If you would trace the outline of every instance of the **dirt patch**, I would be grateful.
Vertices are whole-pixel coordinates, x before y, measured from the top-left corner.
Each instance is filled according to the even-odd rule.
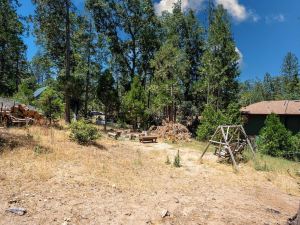
[[[200,152],[186,147],[178,147],[164,143],[152,144],[142,144],[137,142],[123,141],[117,141],[103,138],[96,145],[86,146],[80,146],[68,140],[68,135],[65,131],[54,130],[50,131],[43,128],[31,127],[30,133],[39,144],[53,150],[48,154],[36,154],[30,146],[18,147],[18,151],[6,151],[0,157],[0,224],[135,224],[239,224],[285,224],[287,219],[296,212],[300,198],[299,187],[297,181],[288,176],[276,175],[274,179],[282,179],[286,185],[286,189],[269,180],[268,173],[258,172],[245,165],[241,165],[240,173],[234,173],[231,166],[217,163],[213,155],[207,154],[203,164],[199,163]],[[165,164],[167,155],[172,162],[179,149],[182,167],[178,168]],[[19,207],[24,208],[28,211],[23,217],[4,211],[11,207]],[[25,131],[16,129],[9,132],[23,136]],[[170,214],[162,218],[161,215],[166,209]]]

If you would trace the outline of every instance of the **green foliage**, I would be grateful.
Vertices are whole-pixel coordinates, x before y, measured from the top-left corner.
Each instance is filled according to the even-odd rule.
[[[292,135],[290,131],[288,131],[285,127],[280,121],[279,117],[274,114],[268,115],[265,121],[265,126],[261,129],[258,142],[258,147],[259,151],[265,154],[275,157],[284,157],[286,153],[290,151],[292,148],[292,144],[291,139]]]
[[[213,135],[216,129],[219,125],[241,124],[242,122],[239,110],[239,105],[233,103],[229,105],[227,109],[222,111],[217,109],[216,109],[210,105],[207,105],[204,110],[202,114],[201,124],[200,125],[197,130],[197,138],[202,141],[207,140]]]
[[[289,52],[288,52],[283,61],[282,67],[283,85],[283,95],[284,95],[286,99],[298,99],[300,96],[299,92],[300,90],[298,84],[299,86],[299,65],[298,58],[293,53]]]
[[[174,45],[174,40],[170,40],[162,45],[160,49],[156,54],[154,59],[151,62],[152,67],[155,69],[154,79],[150,88],[153,94],[153,106],[156,110],[161,109],[162,110],[167,107],[169,108],[168,113],[168,118],[173,121],[176,108],[175,104],[179,104],[180,99],[182,99],[183,91],[180,85],[183,81],[188,69],[189,63],[187,56],[184,51]]]
[[[6,0],[1,0],[0,7],[0,73],[0,95],[5,95],[10,96],[14,94],[18,89],[22,79],[27,77],[28,75],[26,56],[26,47],[23,41],[23,37],[25,30],[25,28],[21,20],[21,17],[17,14],[17,10],[19,6],[18,1]]]
[[[35,154],[36,155],[47,154],[51,152],[49,149],[44,147],[40,145],[36,145],[33,150],[33,151]]]
[[[145,90],[144,90],[138,77],[136,76],[135,76],[129,92],[127,92],[123,99],[123,105],[126,111],[127,115],[131,121],[134,121],[134,127],[137,128],[137,124],[140,120],[140,122],[145,122],[142,120],[145,120],[146,116],[145,110],[146,108],[146,97]]]
[[[222,5],[218,5],[212,12],[210,16],[210,22],[208,32],[208,36],[207,45],[202,60],[203,65],[200,69],[201,73],[205,75],[201,81],[202,85],[207,91],[207,103],[214,104],[221,109],[226,108],[229,103],[237,99],[238,89],[238,85],[237,78],[240,74],[239,67],[239,56],[232,36],[231,29],[230,20],[227,12]]]
[[[300,133],[297,134],[292,136],[291,140],[292,146],[291,150],[289,150],[291,151],[286,153],[285,158],[297,161],[300,161]]]
[[[108,0],[87,0],[87,8],[91,10],[96,26],[97,31],[102,34],[109,40],[108,45],[110,51],[113,56],[113,62],[115,66],[122,74],[119,81],[127,92],[130,88],[131,82],[136,74],[139,73],[141,77],[141,80],[146,81],[148,75],[154,74],[150,67],[150,61],[159,45],[159,40],[158,35],[160,31],[159,28],[159,21],[155,14],[153,3],[151,0],[138,0],[130,1]]]
[[[111,72],[109,70],[105,70],[103,74],[100,77],[98,82],[97,91],[97,96],[98,98],[102,103],[105,107],[105,131],[106,129],[106,123],[107,113],[111,112],[112,110],[117,108],[118,104],[118,95],[117,91],[115,87],[115,82]]]
[[[48,87],[42,94],[40,98],[37,102],[38,107],[42,110],[46,118],[49,120],[50,124],[51,124],[53,120],[57,119],[62,115],[63,109],[63,103],[59,93],[50,87]]]
[[[174,159],[173,166],[178,168],[181,167],[181,160],[179,152],[179,149]]]
[[[22,82],[19,86],[19,88],[18,92],[14,95],[14,99],[15,99],[24,104],[33,104],[34,98],[33,94],[34,92],[38,87],[35,77],[32,77],[22,80]]]
[[[78,120],[80,121],[72,122],[70,126],[71,130],[70,137],[78,143],[83,145],[88,144],[95,140],[99,137],[98,131],[93,125],[89,124],[83,120]]]

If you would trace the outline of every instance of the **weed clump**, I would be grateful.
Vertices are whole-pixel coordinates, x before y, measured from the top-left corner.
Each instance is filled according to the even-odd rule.
[[[169,156],[167,156],[165,163],[166,165],[170,165],[171,163],[170,158],[169,160]]]
[[[181,163],[180,160],[181,162],[179,151],[179,149],[174,159],[173,166],[178,168],[181,167]]]
[[[99,136],[98,132],[96,128],[90,124],[89,124],[83,120],[78,120],[80,121],[72,122],[71,127],[70,125],[71,131],[70,138],[80,144],[84,145],[89,144],[93,141],[97,139]]]

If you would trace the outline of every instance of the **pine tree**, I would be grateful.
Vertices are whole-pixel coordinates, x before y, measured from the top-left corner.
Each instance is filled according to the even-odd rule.
[[[292,98],[292,99],[296,98],[300,96],[299,89],[299,67],[298,58],[293,53],[289,52],[288,52],[284,59],[282,67],[283,85],[284,93],[285,98]]]
[[[71,32],[74,28],[73,23],[76,16],[74,12],[74,7],[71,0],[32,0],[36,7],[34,19],[35,25],[35,33],[37,37],[38,42],[47,52],[52,60],[56,65],[61,74],[60,78],[64,85],[65,109],[65,121],[69,123],[71,122],[70,110],[71,98],[70,90],[71,70],[71,57],[72,59],[71,50]],[[65,75],[62,75],[63,71]]]
[[[17,91],[21,82],[21,79],[27,77],[28,73],[27,68],[27,63],[25,53],[26,47],[22,39],[22,34],[23,36],[25,30],[20,18],[20,17],[17,13],[17,9],[19,5],[18,1],[12,0],[1,0],[0,7],[0,95],[11,95]]]
[[[217,108],[225,108],[229,103],[237,98],[238,86],[237,78],[239,75],[239,56],[236,50],[236,47],[232,35],[229,17],[227,12],[222,5],[218,5],[213,11],[212,13],[208,31],[208,36],[207,45],[202,60],[203,66],[200,68],[203,75],[203,86],[206,87],[207,93],[207,103],[216,105]]]
[[[118,98],[117,91],[115,85],[115,81],[113,77],[111,72],[107,68],[100,76],[98,83],[97,92],[97,96],[104,106],[105,120],[104,126],[104,130],[106,131],[107,117],[108,113],[109,113],[117,106],[118,102]]]
[[[276,115],[272,114],[268,116],[267,117],[265,121],[265,126],[261,129],[258,144],[258,148],[262,153],[270,155],[276,157],[280,157],[285,156],[285,153],[289,152],[292,148],[292,144],[291,139],[292,135],[291,132],[286,129],[284,125],[280,122],[280,118]]]
[[[164,43],[160,49],[156,54],[154,58],[151,63],[155,71],[153,82],[150,88],[154,94],[153,107],[156,111],[160,109],[164,111],[165,116],[171,121],[175,122],[176,120],[177,110],[179,102],[183,95],[182,84],[188,70],[189,66],[189,62],[186,53],[177,47],[176,46],[176,35],[173,40],[171,39]]]
[[[135,129],[138,128],[138,122],[144,119],[145,119],[146,113],[145,114],[146,106],[146,98],[145,91],[143,88],[138,76],[135,76],[131,85],[131,89],[126,94],[123,99],[123,104],[125,108],[126,113],[131,121],[135,121],[133,125]]]

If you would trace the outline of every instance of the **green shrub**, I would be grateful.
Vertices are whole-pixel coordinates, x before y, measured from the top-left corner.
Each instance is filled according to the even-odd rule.
[[[290,159],[297,161],[300,161],[300,133],[297,134],[293,136],[292,135],[291,142],[292,146],[291,151],[286,153],[285,156],[285,158]]]
[[[88,144],[97,139],[99,136],[97,129],[83,120],[78,120],[80,121],[72,122],[72,123],[70,127],[71,128],[71,132],[70,137],[74,140],[80,144]]]
[[[40,98],[37,102],[37,104],[39,107],[43,112],[46,118],[49,120],[49,121],[51,125],[52,121],[59,118],[63,112],[63,109],[64,107],[62,99],[58,92],[53,89],[49,87],[43,92],[43,93]]]
[[[292,147],[292,136],[291,132],[287,130],[283,124],[280,121],[279,117],[274,114],[268,115],[265,121],[265,126],[261,129],[258,141],[258,147],[259,151],[265,154],[275,157],[284,157],[287,152],[291,151]]]
[[[239,105],[235,104],[230,104],[227,108],[227,109],[223,111],[215,109],[215,108],[210,105],[207,105],[202,113],[202,116],[201,123],[197,130],[197,136],[198,140],[204,141],[209,139],[214,133],[216,129],[219,125],[241,124],[241,119],[239,109]]]
[[[174,159],[173,166],[176,167],[181,167],[181,163],[179,162],[181,161],[179,151],[179,149]]]

